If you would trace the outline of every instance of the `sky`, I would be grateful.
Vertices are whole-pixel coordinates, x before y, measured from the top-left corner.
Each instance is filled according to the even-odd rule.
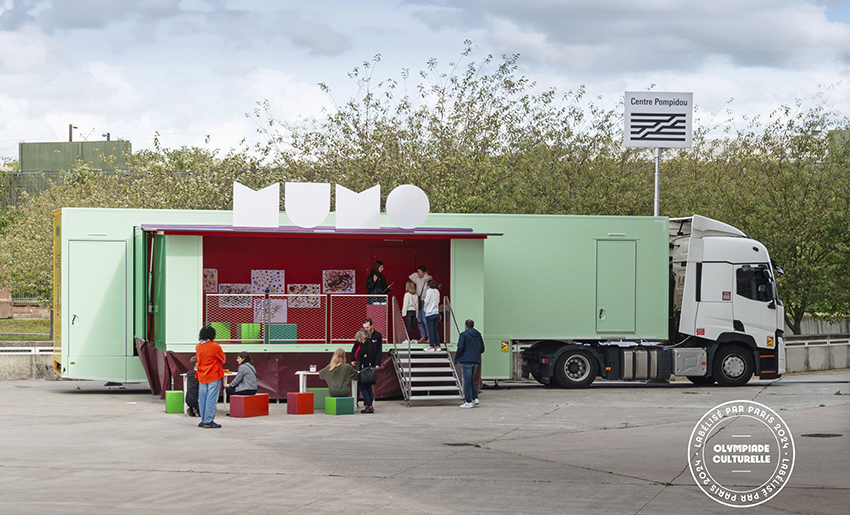
[[[134,149],[151,148],[157,131],[164,147],[189,145],[225,149],[258,139],[256,122],[246,117],[260,101],[267,100],[276,119],[290,121],[320,116],[358,93],[348,74],[354,67],[381,54],[372,76],[400,80],[404,68],[412,71],[407,88],[414,93],[416,74],[433,57],[446,72],[450,63],[459,60],[467,38],[475,47],[466,62],[494,55],[520,53],[520,72],[542,87],[565,92],[585,86],[589,96],[613,108],[627,90],[692,91],[700,117],[723,118],[730,106],[738,119],[768,113],[779,105],[810,102],[820,93],[843,114],[850,117],[850,0],[422,0],[310,0],[0,0],[0,158],[17,159],[19,142],[66,141],[72,123],[74,140],[102,140],[105,133],[131,141]],[[319,82],[330,86],[330,96],[318,87]]]

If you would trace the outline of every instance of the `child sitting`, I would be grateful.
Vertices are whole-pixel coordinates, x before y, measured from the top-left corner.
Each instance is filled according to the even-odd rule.
[[[193,417],[200,416],[198,401],[199,387],[199,382],[196,375],[198,360],[196,356],[191,356],[189,364],[193,368],[186,373],[187,389],[186,397],[185,401],[187,406],[186,414]]]

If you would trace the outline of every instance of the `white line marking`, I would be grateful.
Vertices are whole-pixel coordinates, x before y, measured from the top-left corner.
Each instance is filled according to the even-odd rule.
[[[750,435],[732,435],[733,438],[749,438],[752,436]]]
[[[752,471],[750,470],[734,470],[731,472],[736,473],[749,473]]]

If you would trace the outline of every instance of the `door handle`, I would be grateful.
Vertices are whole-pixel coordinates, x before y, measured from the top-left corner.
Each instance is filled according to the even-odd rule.
[[[71,320],[71,325],[75,325],[76,321],[78,318],[79,317],[75,314],[73,314]]]
[[[600,308],[598,317],[601,321],[602,320],[605,318],[604,315],[604,308]]]

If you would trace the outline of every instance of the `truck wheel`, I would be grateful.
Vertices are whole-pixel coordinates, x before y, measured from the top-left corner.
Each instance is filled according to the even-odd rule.
[[[728,345],[719,350],[715,358],[713,370],[713,376],[720,385],[725,386],[740,386],[746,384],[753,375],[754,367],[753,359],[748,350],[736,345]]]
[[[700,386],[707,386],[712,385],[715,381],[713,377],[699,376],[687,376],[687,379],[695,385]]]
[[[589,386],[597,376],[597,364],[596,360],[590,353],[580,350],[569,350],[559,357],[556,363],[554,380],[563,388],[581,388]]]

